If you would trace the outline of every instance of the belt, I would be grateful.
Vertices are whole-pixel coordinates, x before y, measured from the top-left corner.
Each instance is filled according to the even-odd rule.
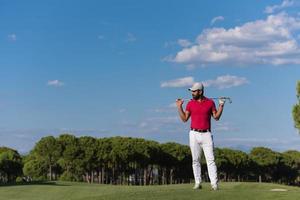
[[[210,129],[197,129],[191,128],[192,131],[200,132],[201,133],[210,132]]]

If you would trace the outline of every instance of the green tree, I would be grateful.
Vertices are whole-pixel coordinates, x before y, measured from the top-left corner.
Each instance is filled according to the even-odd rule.
[[[44,162],[44,161],[38,159],[35,152],[31,151],[29,155],[27,155],[24,159],[24,163],[23,172],[25,176],[28,176],[34,179],[35,180],[43,180],[47,179],[47,174],[48,168]]]
[[[291,150],[282,153],[283,158],[283,162],[284,164],[281,170],[281,176],[282,182],[283,182],[287,184],[296,184],[300,182],[300,152]]]
[[[83,180],[81,176],[84,172],[83,163],[84,165],[83,158],[83,153],[78,140],[79,139],[74,136],[69,134],[63,134],[58,137],[58,141],[60,145],[61,151],[61,155],[58,161],[59,164],[63,170],[63,173],[60,178],[61,180],[70,181],[78,181]]]
[[[295,125],[296,128],[299,129],[299,134],[300,132],[300,81],[298,81],[297,86],[297,97],[298,101],[296,105],[293,106],[292,114],[294,119]]]
[[[151,141],[137,138],[132,141],[132,145],[134,146],[134,151],[132,155],[135,155],[133,159],[132,160],[133,163],[135,163],[134,170],[135,168],[135,179],[140,179],[139,183],[145,185],[150,184],[152,181],[154,167],[158,162],[158,156],[160,148],[158,143],[154,141]]]
[[[64,134],[56,138],[50,137],[42,138],[28,155],[23,158],[24,164],[23,173],[35,179],[46,179],[52,172],[60,176],[60,180],[79,181],[87,180],[92,182],[97,174],[98,183],[131,184],[138,184],[142,185],[180,183],[188,182],[193,177],[191,164],[192,160],[190,150],[188,146],[172,142],[161,144],[157,142],[140,138],[121,137],[101,138],[95,138],[87,136],[78,138],[72,135]],[[300,153],[297,151],[289,151],[282,153],[275,152],[270,149],[262,147],[252,148],[252,150],[249,155],[241,151],[225,148],[223,149],[215,148],[215,156],[219,174],[221,179],[225,181],[237,180],[241,181],[248,180],[257,180],[257,176],[266,181],[276,181],[280,183],[292,184],[296,185],[300,183],[299,171],[300,167]],[[13,180],[17,173],[14,167],[10,163],[11,160],[20,161],[16,152],[10,151],[7,154],[8,148],[0,148],[0,181]],[[204,171],[203,176],[208,181],[208,176],[205,162],[202,162]],[[201,157],[205,161],[204,156]]]
[[[189,173],[185,173],[188,172],[183,170],[187,170],[186,166],[189,166],[189,170],[191,168],[190,166],[192,161],[189,147],[187,146],[172,142],[167,143],[161,144],[161,148],[164,153],[164,162],[162,162],[162,163],[164,167],[165,165],[167,173],[163,176],[167,176],[169,180],[166,182],[171,184],[174,183],[183,182],[183,178],[184,179],[188,177],[189,178],[191,174]],[[184,178],[183,174],[188,176]]]
[[[216,148],[215,152],[216,158],[216,163],[219,170],[222,176],[226,181],[231,180],[237,181],[235,180],[241,181],[241,178],[246,176],[247,174],[246,170],[248,169],[249,161],[248,155],[242,151],[225,148],[222,149]]]
[[[131,182],[142,185],[143,184],[147,184],[148,167],[150,163],[152,157],[152,163],[155,163],[158,158],[154,156],[151,152],[151,142],[144,140],[146,139],[138,138],[132,138],[130,142],[130,146],[132,146],[132,149],[130,158],[131,162],[130,163],[132,170]],[[157,142],[156,145],[157,147]]]
[[[257,165],[257,170],[260,182],[261,182],[263,178],[266,181],[272,181],[272,177],[275,176],[277,171],[276,166],[279,166],[282,158],[280,154],[271,150],[271,149],[263,147],[256,147],[252,149],[250,153],[250,157]]]
[[[59,158],[60,154],[60,146],[56,139],[52,136],[46,136],[48,137],[43,137],[36,145],[34,149],[35,153],[37,159],[41,161],[41,163],[45,164],[46,165],[48,169],[49,179],[51,181],[53,177],[53,167],[57,166],[57,162]]]
[[[122,166],[124,163],[125,162],[127,153],[126,148],[124,148],[124,138],[120,137],[113,137],[111,141],[112,149],[112,150],[110,153],[111,160],[112,174],[112,182],[113,184],[117,184],[117,180],[119,175],[121,172]]]
[[[104,183],[108,184],[109,182],[109,168],[111,165],[111,160],[110,153],[112,150],[111,139],[109,138],[100,138],[102,139],[97,139],[96,148],[96,153],[98,173],[98,182],[100,183]]]
[[[88,136],[84,136],[79,138],[79,143],[82,153],[83,153],[82,158],[83,164],[83,168],[85,172],[85,178],[88,183],[93,183],[94,179],[94,172],[96,169],[97,163],[96,152],[97,148],[96,139]]]
[[[227,181],[228,173],[228,171],[230,168],[231,167],[225,152],[222,148],[215,148],[214,151],[215,158],[216,164],[218,170],[219,176],[221,180]],[[204,159],[201,161],[205,161],[205,158],[201,158]]]
[[[0,182],[5,182],[3,183],[11,182],[15,182],[15,181],[17,177],[18,176],[22,175],[22,160],[20,154],[15,150],[5,147],[0,147]]]

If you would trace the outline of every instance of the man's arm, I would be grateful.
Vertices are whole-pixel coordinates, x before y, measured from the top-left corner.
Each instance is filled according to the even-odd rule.
[[[177,99],[176,101],[176,105],[178,109],[178,112],[180,117],[183,122],[187,122],[190,116],[190,112],[186,111],[183,110],[182,106],[184,101],[181,99]]]
[[[213,111],[212,115],[214,119],[218,121],[220,118],[222,114],[224,105],[219,105],[219,108],[215,111]]]
[[[219,99],[219,108],[216,110],[212,112],[212,115],[214,119],[218,121],[220,118],[222,114],[224,105],[225,103],[225,99]]]

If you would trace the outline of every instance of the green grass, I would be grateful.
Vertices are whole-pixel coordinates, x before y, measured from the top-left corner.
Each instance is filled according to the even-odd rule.
[[[294,200],[300,200],[300,188],[274,184],[260,183],[221,183],[219,191],[211,191],[209,183],[203,184],[203,190],[192,190],[192,184],[169,185],[159,186],[120,186],[104,185],[80,183],[62,182],[48,182],[42,184],[22,185],[4,186],[0,186],[0,200],[81,200],[108,200],[112,199],[121,200],[141,200],[145,199],[154,200],[192,200],[197,199],[214,200],[251,200],[255,199],[260,200],[281,200],[285,199]],[[288,191],[280,192],[269,191],[272,189],[285,189]]]

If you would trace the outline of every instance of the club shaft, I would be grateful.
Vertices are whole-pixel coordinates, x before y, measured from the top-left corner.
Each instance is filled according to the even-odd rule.
[[[221,99],[225,99],[229,101],[231,104],[232,101],[230,97],[212,97],[208,99],[216,99],[214,100]],[[181,100],[188,101],[192,99],[189,98],[185,98]]]

